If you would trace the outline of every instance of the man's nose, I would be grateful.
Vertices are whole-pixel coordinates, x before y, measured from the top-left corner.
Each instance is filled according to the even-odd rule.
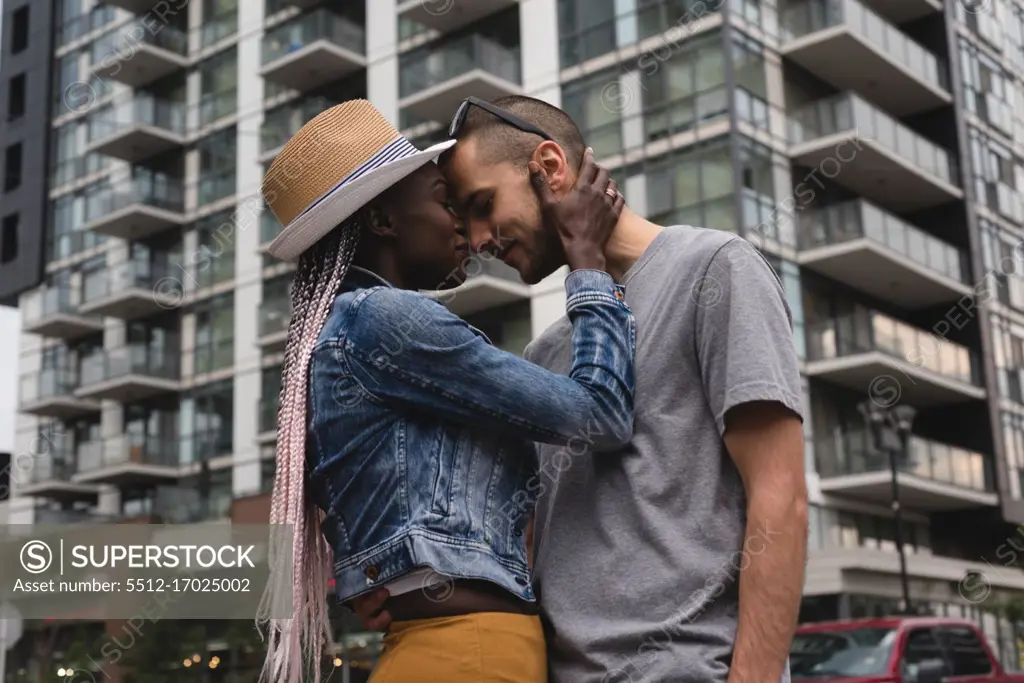
[[[470,219],[467,224],[471,249],[476,253],[493,250],[495,242],[494,237],[489,225],[486,221]]]

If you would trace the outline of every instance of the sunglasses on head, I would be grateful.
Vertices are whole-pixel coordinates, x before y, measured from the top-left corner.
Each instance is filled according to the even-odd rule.
[[[537,135],[548,141],[554,141],[552,137],[536,126],[501,108],[473,96],[469,96],[461,103],[450,124],[448,132],[449,138],[455,139],[465,123],[470,107],[475,106],[480,108],[521,131]]]

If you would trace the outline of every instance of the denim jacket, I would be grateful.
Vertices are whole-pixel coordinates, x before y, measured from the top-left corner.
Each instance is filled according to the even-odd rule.
[[[488,579],[527,601],[535,599],[530,583],[523,532],[533,501],[527,482],[536,471],[535,441],[558,443],[587,439],[587,453],[620,447],[631,439],[633,420],[635,322],[620,289],[605,272],[576,270],[566,279],[567,312],[573,324],[574,363],[569,377],[555,375],[517,356],[494,347],[487,338],[432,297],[393,287],[369,271],[351,268],[314,349],[310,372],[307,459],[311,497],[325,513],[322,528],[334,554],[335,591],[339,600],[348,600],[425,565],[444,577]]]

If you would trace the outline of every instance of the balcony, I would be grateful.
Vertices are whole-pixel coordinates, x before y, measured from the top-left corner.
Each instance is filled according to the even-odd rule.
[[[471,2],[425,2],[421,0],[399,0],[397,10],[399,16],[442,32],[449,32],[519,3],[518,0],[475,0]]]
[[[42,287],[25,294],[21,301],[23,331],[27,333],[70,340],[101,331],[104,327],[101,319],[79,313],[80,295],[79,290],[63,287]]]
[[[443,291],[428,291],[424,293],[442,302],[454,313],[461,316],[469,315],[485,309],[530,299],[530,287],[522,283],[517,271],[493,257],[478,255],[471,259],[466,268],[469,276],[464,284],[455,289]]]
[[[75,481],[119,486],[136,486],[177,479],[180,475],[178,463],[178,441],[174,439],[162,439],[143,435],[123,434],[112,438],[84,443],[79,446],[77,472],[74,477]]]
[[[188,36],[183,32],[165,23],[149,22],[153,27],[142,21],[133,21],[106,33],[94,42],[92,48],[92,71],[98,78],[116,81],[134,88],[143,87],[189,65],[188,52]]]
[[[472,94],[488,101],[501,96],[521,93],[521,68],[519,50],[506,47],[480,35],[470,35],[454,41],[422,48],[407,62],[403,62],[400,72],[400,107],[424,120],[447,122],[465,97]]]
[[[891,404],[899,402],[921,407],[955,404],[984,398],[985,392],[981,385],[979,360],[969,349],[874,311],[857,307],[853,313],[808,326],[808,362],[804,370],[807,375],[850,388]]]
[[[269,30],[263,39],[261,75],[267,79],[288,87],[305,91],[338,79],[355,71],[366,67],[365,50],[365,30],[350,20],[322,8]]]
[[[258,344],[266,352],[280,351],[284,349],[288,333],[288,327],[291,317],[291,302],[286,299],[272,299],[261,303],[259,311],[259,333]]]
[[[82,312],[126,320],[134,320],[177,307],[182,301],[181,280],[169,276],[168,268],[132,260],[88,273],[84,278]]]
[[[127,402],[135,401],[154,396],[178,391],[180,387],[180,351],[175,347],[167,349],[153,348],[145,344],[137,343],[124,347],[100,351],[83,359],[81,363],[81,384],[74,394],[82,398],[105,399]]]
[[[940,0],[902,0],[898,3],[891,0],[862,0],[863,4],[890,22],[897,24],[904,24],[922,18],[931,14],[940,13],[944,10]]]
[[[912,436],[908,444],[909,456],[905,462],[897,461],[901,504],[910,509],[931,512],[962,510],[979,506],[995,506],[998,502],[989,461],[983,454]],[[822,492],[885,505],[892,501],[891,472],[887,454],[874,451],[870,446],[870,435],[862,431],[835,434],[814,444]]]
[[[22,375],[20,382],[19,399],[19,411],[27,414],[62,419],[70,419],[99,412],[101,407],[97,401],[78,397],[75,392],[79,385],[79,377],[77,372],[70,368],[46,368]]]
[[[340,103],[321,97],[316,97],[285,105],[267,113],[261,128],[260,162],[264,164],[271,162],[285,143],[307,122],[323,111]]]
[[[33,458],[30,470],[16,469],[18,496],[33,496],[58,501],[69,504],[79,501],[96,504],[98,497],[98,488],[92,485],[76,483],[72,480],[75,473],[75,459],[73,450],[62,445],[55,445],[54,452]]]
[[[959,170],[951,153],[914,132],[856,95],[845,93],[798,108],[790,117],[790,156],[799,163],[885,208],[899,212],[907,212],[939,205],[962,198],[963,194],[959,187]]]
[[[906,309],[918,309],[957,300],[971,291],[967,283],[970,270],[966,253],[862,200],[858,200],[816,209],[808,209],[798,213],[800,248],[799,264],[880,299],[892,302]]]
[[[186,116],[185,107],[179,103],[156,99],[147,93],[135,93],[132,99],[108,106],[90,116],[88,129],[89,141],[85,151],[111,156],[133,164],[170,150],[183,148],[186,142],[185,127]]]
[[[86,229],[109,236],[132,241],[145,239],[172,227],[180,227],[187,222],[184,205],[184,193],[181,181],[163,174],[138,170],[135,176],[117,181],[106,187],[100,192],[86,197]]]
[[[891,23],[856,0],[801,0],[783,13],[783,55],[839,89],[861,93],[898,117],[908,116],[952,103],[945,64]]]

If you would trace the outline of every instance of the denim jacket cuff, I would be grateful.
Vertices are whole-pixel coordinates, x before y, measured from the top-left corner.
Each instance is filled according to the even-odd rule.
[[[616,284],[611,276],[605,271],[583,269],[572,271],[565,280],[566,300],[566,311],[569,312],[578,305],[589,302],[600,302],[609,303],[629,310],[625,303],[625,287]]]

